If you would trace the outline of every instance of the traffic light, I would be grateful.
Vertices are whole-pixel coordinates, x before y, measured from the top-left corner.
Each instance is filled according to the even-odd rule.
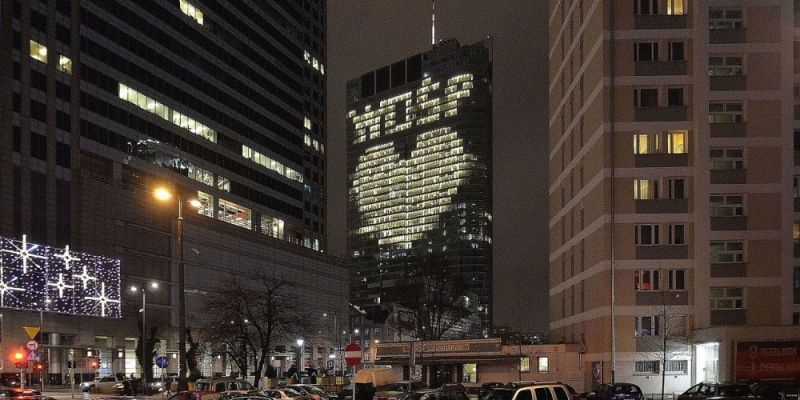
[[[24,355],[22,352],[18,351],[14,353],[14,360],[16,361],[20,361],[24,360]]]
[[[43,364],[39,363],[38,362],[35,366],[35,369],[40,370],[44,369],[43,368]]]
[[[99,368],[100,362],[100,358],[98,357],[93,357],[89,359],[89,365],[92,369],[97,370],[95,369]]]

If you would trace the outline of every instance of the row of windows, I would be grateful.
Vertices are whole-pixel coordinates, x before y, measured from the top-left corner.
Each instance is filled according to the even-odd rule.
[[[48,63],[48,47],[30,39],[29,50],[29,54],[31,58],[46,64]],[[71,59],[63,55],[58,55],[58,62],[55,69],[68,74],[72,74],[72,63]]]
[[[657,0],[634,0],[634,15],[685,15],[689,12],[688,0],[665,0],[661,1]]]
[[[293,126],[299,127],[298,117],[272,101],[254,91],[251,85],[247,85],[237,82],[229,73],[221,71],[213,71],[209,73],[224,82],[233,83],[232,90],[223,90],[201,78],[183,66],[176,63],[117,28],[91,14],[87,14],[89,22],[96,22],[97,27],[90,25],[96,31],[104,29],[112,32],[108,36],[117,43],[145,60],[150,60],[163,71],[223,104],[256,124],[278,135],[298,148],[302,146],[301,139],[297,132],[286,128],[268,116],[267,112],[257,111],[239,99],[231,93],[243,94],[255,103],[268,110]],[[301,163],[301,156],[244,123],[238,118],[191,95],[152,72],[91,40],[85,36],[81,36],[82,50],[104,64],[108,65],[183,105],[272,150],[284,154],[296,162]],[[116,79],[106,78],[106,85],[98,85],[109,91],[116,94]],[[103,80],[104,74],[94,70],[84,75],[87,80]],[[281,99],[289,102],[292,97],[285,95]],[[197,57],[188,54],[184,57]],[[81,64],[82,72],[85,65]],[[300,108],[298,101],[296,109]],[[212,67],[219,70],[219,66]]]
[[[663,244],[660,238],[661,225],[657,224],[635,224],[635,246],[653,246]],[[668,242],[669,245],[682,245],[686,244],[686,228],[684,224],[667,224]]]
[[[666,275],[666,290],[673,291],[681,291],[686,290],[686,270],[682,269],[674,269],[662,270],[655,269],[651,270],[638,270],[634,271],[634,289],[637,291],[661,291],[663,286],[662,281],[662,273]]]

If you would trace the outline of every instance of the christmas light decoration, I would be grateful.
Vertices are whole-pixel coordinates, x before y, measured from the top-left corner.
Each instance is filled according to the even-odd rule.
[[[28,243],[27,238],[24,234],[21,241],[0,237],[0,307],[28,310],[111,318],[121,318],[120,289],[120,260],[73,251],[68,247],[60,249],[42,245]]]

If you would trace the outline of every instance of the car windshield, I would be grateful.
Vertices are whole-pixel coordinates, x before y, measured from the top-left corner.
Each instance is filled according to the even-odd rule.
[[[512,399],[515,392],[515,390],[507,389],[496,389],[491,392],[490,399],[493,400],[508,400]]]
[[[325,394],[325,393],[321,388],[314,386],[307,386],[303,388],[305,388],[310,392],[316,394]]]
[[[285,388],[286,389],[283,389],[284,394],[285,394],[290,397],[295,397],[303,395],[298,391],[292,388]]]

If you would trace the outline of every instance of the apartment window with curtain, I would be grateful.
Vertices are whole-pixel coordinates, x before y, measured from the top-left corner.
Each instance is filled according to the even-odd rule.
[[[634,272],[635,276],[634,279],[635,287],[635,291],[656,291],[660,290],[660,270],[638,270]]]
[[[743,288],[739,287],[712,287],[710,290],[711,310],[723,310],[742,309],[744,308],[743,301]]]
[[[634,15],[656,15],[658,12],[658,4],[657,0],[634,0]]]
[[[668,290],[673,291],[681,291],[685,290],[685,284],[686,270],[682,269],[674,269],[668,271]]]
[[[654,108],[658,107],[658,89],[654,88],[634,88],[634,99],[636,108]]]
[[[639,179],[634,179],[634,200],[651,200],[659,198],[659,183],[657,180]]]
[[[688,0],[666,0],[667,11],[667,15],[683,15],[687,14],[688,10],[687,3]]]
[[[668,44],[668,53],[669,61],[686,61],[685,54],[685,42],[681,41],[670,41]]]
[[[638,337],[643,337],[660,336],[660,316],[639,316],[635,318],[635,327],[636,325],[635,336]]]
[[[672,131],[669,131],[667,135],[667,147],[668,153],[673,154],[684,154],[688,153],[687,140],[688,135],[688,131],[684,130],[676,130]]]
[[[743,74],[743,57],[740,55],[731,56],[713,55],[708,58],[709,69],[707,74],[710,76],[737,76]]]
[[[634,134],[633,140],[634,154],[651,154],[660,153],[661,132],[642,132],[640,133]]]
[[[681,177],[679,178],[668,178],[669,192],[669,199],[686,199],[686,178]]]
[[[669,245],[682,245],[686,244],[685,237],[685,230],[686,228],[684,224],[669,224]]]
[[[743,27],[742,9],[709,9],[709,29],[739,29]]]
[[[681,107],[685,106],[684,99],[684,88],[667,88],[668,106],[671,107]]]
[[[743,122],[743,107],[742,102],[714,102],[709,104],[709,123],[739,123]]]

